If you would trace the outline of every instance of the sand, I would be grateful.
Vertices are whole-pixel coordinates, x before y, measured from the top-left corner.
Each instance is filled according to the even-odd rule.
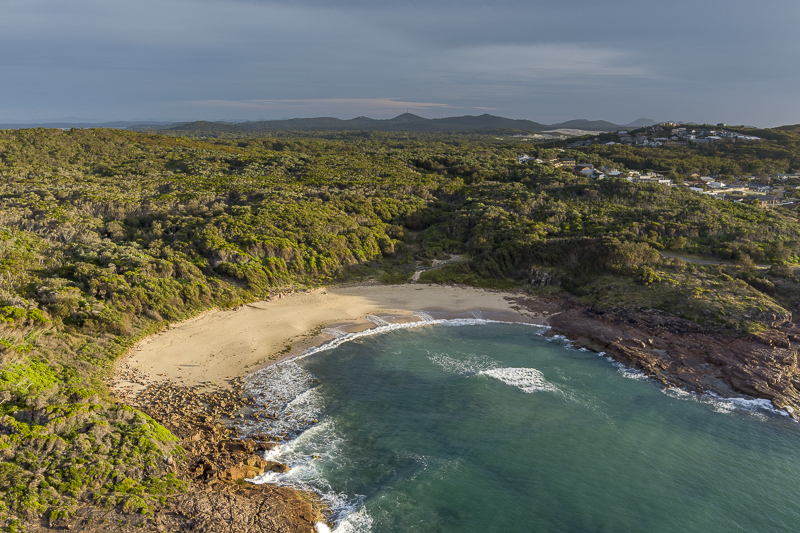
[[[513,294],[470,288],[410,284],[397,286],[369,285],[317,289],[294,293],[228,310],[211,311],[171,327],[138,343],[127,357],[118,363],[118,379],[113,388],[134,393],[150,382],[169,379],[183,385],[225,386],[231,380],[273,363],[281,358],[299,354],[311,347],[332,340],[336,332],[324,333],[323,328],[335,328],[346,333],[370,328],[381,322],[404,322],[422,320],[413,311],[424,311],[436,318],[478,317],[530,323],[544,323],[544,315],[522,309],[513,304]],[[139,379],[127,380],[126,376],[137,375]]]

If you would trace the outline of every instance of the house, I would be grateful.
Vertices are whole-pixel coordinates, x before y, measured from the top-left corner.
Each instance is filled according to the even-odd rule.
[[[642,177],[651,178],[661,178],[664,176],[656,172],[648,171],[641,174]]]
[[[525,163],[532,159],[532,158],[525,154],[518,156],[517,159],[518,163],[524,164]]]
[[[557,166],[575,167],[576,163],[575,159],[573,158],[563,158],[558,161],[560,162],[556,163],[556,165]]]
[[[765,196],[754,197],[757,201],[759,207],[765,208],[769,208],[781,205],[783,202],[781,196],[773,195],[763,195]]]
[[[737,195],[725,194],[720,197],[720,199],[727,201],[739,203],[743,202],[743,201],[748,199],[749,197],[741,195]]]

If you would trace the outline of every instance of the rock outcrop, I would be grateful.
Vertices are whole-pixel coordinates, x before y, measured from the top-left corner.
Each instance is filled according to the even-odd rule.
[[[316,523],[328,523],[325,506],[317,495],[309,492],[267,484],[257,485],[246,481],[269,471],[282,473],[289,471],[288,465],[263,459],[263,453],[278,445],[267,435],[252,435],[247,438],[240,438],[234,426],[221,423],[241,419],[241,413],[257,413],[256,408],[236,385],[231,389],[204,390],[161,382],[150,386],[138,395],[124,394],[125,401],[150,415],[181,439],[181,446],[186,454],[186,462],[169,456],[163,458],[165,468],[187,482],[185,492],[173,495],[154,505],[152,515],[128,512],[121,505],[108,510],[87,500],[74,516],[53,521],[44,518],[38,523],[32,521],[26,524],[27,531],[71,530],[92,533],[108,533],[110,523],[114,532],[168,531],[244,533],[257,532],[290,533],[314,533]]]
[[[588,349],[605,352],[625,365],[641,370],[668,386],[677,386],[698,392],[712,392],[725,396],[739,396],[744,395],[771,400],[775,408],[785,408],[796,419],[800,402],[800,372],[798,368],[798,349],[800,345],[800,329],[786,317],[775,317],[775,328],[757,334],[738,337],[704,329],[696,324],[667,313],[655,310],[648,310],[634,314],[626,310],[597,311],[582,309],[570,309],[548,318],[553,333],[563,335]]]

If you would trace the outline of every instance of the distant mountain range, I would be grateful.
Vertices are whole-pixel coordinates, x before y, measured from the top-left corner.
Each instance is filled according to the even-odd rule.
[[[511,119],[488,114],[430,119],[409,113],[405,113],[390,119],[374,119],[367,117],[361,117],[345,120],[329,117],[271,120],[237,123],[212,122],[200,121],[173,125],[166,129],[184,131],[234,132],[251,131],[347,131],[432,132],[499,131],[516,131],[539,132],[561,129],[577,129],[591,131],[614,131],[627,127],[641,127],[657,124],[651,119],[640,119],[629,125],[618,125],[607,121],[573,120],[561,123],[548,125],[528,120]]]
[[[345,120],[331,117],[303,118],[280,120],[268,120],[236,123],[200,121],[180,123],[148,122],[144,121],[124,122],[125,121],[95,123],[77,122],[58,122],[43,124],[0,124],[0,129],[15,129],[36,127],[55,128],[97,128],[116,128],[151,131],[156,130],[188,131],[218,133],[232,133],[254,131],[264,132],[279,131],[374,131],[397,132],[429,132],[514,131],[537,132],[550,131],[558,129],[569,129],[591,131],[614,131],[625,128],[638,128],[656,124],[654,120],[643,118],[629,124],[620,125],[600,120],[594,121],[582,119],[547,125],[528,120],[511,119],[488,114],[429,119],[409,113],[405,113],[390,119],[374,119],[367,117],[359,117]]]

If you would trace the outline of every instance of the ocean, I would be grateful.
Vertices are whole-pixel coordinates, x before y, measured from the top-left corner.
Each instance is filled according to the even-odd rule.
[[[629,532],[759,532],[798,531],[800,519],[800,426],[762,400],[725,399],[667,388],[594,352],[573,348],[565,338],[543,336],[541,327],[474,320],[439,323],[411,329],[380,328],[381,334],[343,337],[331,347],[263,370],[249,377],[247,390],[273,409],[277,417],[243,428],[250,433],[266,432],[285,439],[267,458],[291,465],[287,474],[268,473],[254,480],[310,489],[322,494],[332,511],[335,532]]]

